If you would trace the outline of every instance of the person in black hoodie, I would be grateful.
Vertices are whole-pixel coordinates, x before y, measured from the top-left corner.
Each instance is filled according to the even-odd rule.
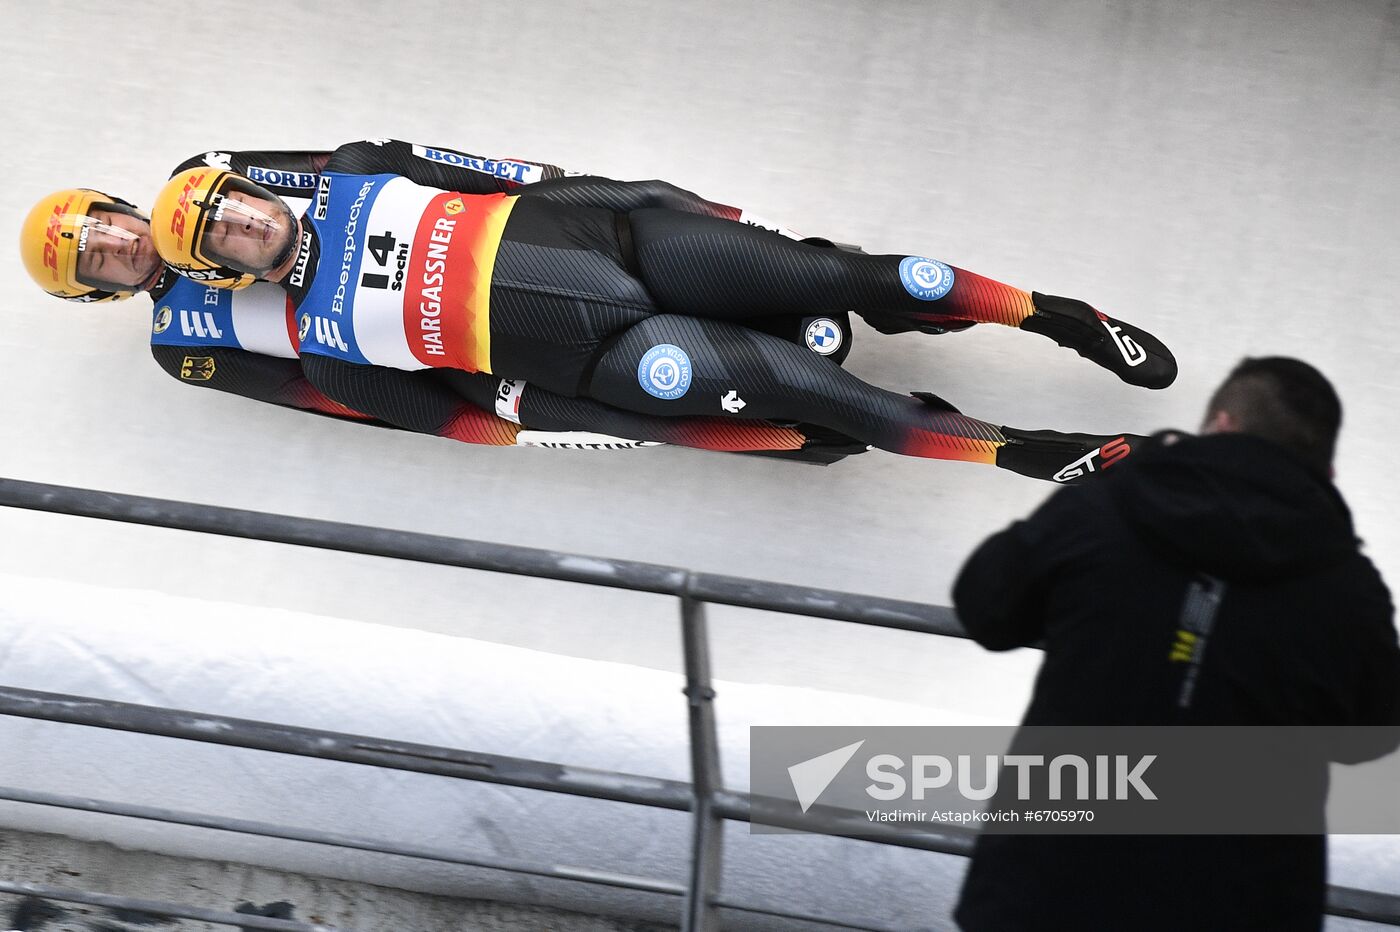
[[[1063,488],[1029,517],[990,537],[969,557],[954,586],[954,605],[970,636],[991,651],[1043,643],[1045,657],[1023,725],[1400,725],[1400,658],[1389,591],[1355,538],[1349,510],[1331,480],[1331,462],[1341,418],[1341,403],[1326,377],[1301,360],[1272,357],[1243,360],[1211,398],[1201,436],[1161,434],[1097,481]],[[1325,836],[1118,836],[1002,834],[979,837],[955,916],[965,932],[1036,930],[1320,930],[1325,897]],[[1188,590],[1211,592],[1219,600],[1207,642],[1191,663],[1172,650]],[[1375,745],[1341,751],[1334,758],[1351,763],[1383,756],[1400,744],[1400,730],[1384,729]],[[1182,690],[1189,667],[1196,666],[1191,689]]]

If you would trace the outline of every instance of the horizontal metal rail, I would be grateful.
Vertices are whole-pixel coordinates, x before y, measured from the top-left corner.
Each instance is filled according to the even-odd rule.
[[[223,911],[153,900],[83,891],[41,884],[15,882],[0,880],[0,893],[78,903],[157,916],[191,919],[214,924],[234,926],[271,932],[348,932],[335,926],[308,923]]]
[[[692,784],[680,781],[335,732],[93,698],[0,686],[0,715],[87,726],[475,781],[685,812],[694,810]],[[867,821],[860,812],[821,805],[813,806],[803,819],[795,803],[721,790],[714,794],[716,812],[729,820],[758,822],[810,832],[814,830],[866,840],[945,853],[965,854],[970,835],[921,823],[893,827]]]
[[[1326,899],[1326,912],[1332,915],[1400,927],[1400,896],[1368,890],[1328,885]]]
[[[641,562],[599,558],[549,550],[384,529],[351,524],[110,493],[0,478],[0,506],[4,506],[316,548],[675,596],[688,596],[699,601],[948,636],[968,637],[950,608],[913,602],[706,573],[692,573],[679,568]]]
[[[405,844],[337,833],[290,827],[255,821],[89,798],[0,786],[0,800],[200,828],[218,831],[376,853],[427,861],[496,870],[551,879],[576,881],[637,891],[676,896],[686,893],[683,885],[636,876],[561,865],[540,865],[520,860],[471,856],[428,846]]]

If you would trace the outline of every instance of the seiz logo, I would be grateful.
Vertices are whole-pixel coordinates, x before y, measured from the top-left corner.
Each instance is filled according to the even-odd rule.
[[[196,381],[207,381],[211,380],[216,370],[216,366],[213,357],[205,356],[185,356],[182,362],[180,376],[181,380]]]
[[[67,213],[72,203],[71,197],[62,204],[55,206],[46,224],[45,239],[43,250],[43,265],[50,269],[53,281],[58,283],[59,275],[57,267],[58,245],[61,233],[62,219]]]
[[[331,192],[331,177],[321,176],[318,183],[315,212],[314,216],[316,220],[326,220]]]
[[[1106,329],[1128,366],[1135,367],[1147,360],[1147,353],[1132,337],[1123,332],[1123,326],[1116,326],[1103,312],[1094,311]]]
[[[250,165],[244,173],[249,179],[257,183],[294,189],[310,189],[316,186],[316,172],[297,172],[286,170],[280,170]]]
[[[1118,462],[1131,452],[1131,447],[1125,437],[1121,436],[1111,440],[1064,467],[1052,477],[1055,482],[1068,482],[1096,471],[1095,458],[1100,456],[1102,461],[1098,467],[1099,472]]]
[[[524,391],[527,383],[521,380],[502,379],[499,384],[495,400],[495,410],[498,417],[516,424],[521,424],[519,413]]]
[[[520,184],[525,184],[540,180],[543,174],[543,169],[537,165],[506,159],[500,160],[482,159],[447,150],[440,150],[415,144],[411,146],[413,155],[426,160],[460,167],[501,178]]]
[[[208,173],[203,171],[188,176],[177,201],[176,209],[171,218],[170,231],[176,235],[177,241],[177,248],[183,249],[183,241],[190,202],[190,194],[203,180]],[[189,277],[194,278],[195,276],[185,273]]]
[[[347,344],[343,339],[339,327],[339,322],[316,316],[314,320],[315,339],[318,343],[343,352],[348,352],[349,348]]]
[[[216,325],[213,314],[207,311],[194,311],[183,309],[180,312],[180,325],[182,334],[187,337],[221,339],[223,335],[221,330]]]

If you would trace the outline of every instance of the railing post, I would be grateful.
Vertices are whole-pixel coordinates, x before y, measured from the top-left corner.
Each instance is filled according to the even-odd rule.
[[[718,913],[713,904],[719,893],[722,867],[723,817],[715,813],[715,793],[722,788],[719,753],[704,603],[689,595],[689,576],[686,589],[681,598],[682,644],[686,675],[685,695],[688,701],[692,780],[695,800],[693,826],[691,872],[685,900],[681,932],[719,932]]]

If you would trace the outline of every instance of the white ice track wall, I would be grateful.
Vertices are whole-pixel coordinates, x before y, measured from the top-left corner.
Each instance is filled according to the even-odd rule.
[[[199,711],[689,781],[685,706],[681,677],[648,669],[563,657],[496,644],[275,610],[263,611],[160,595],[0,576],[0,681],[7,685]],[[0,784],[258,820],[444,849],[685,881],[690,823],[686,814],[401,772],[35,721],[0,718]],[[240,861],[426,892],[515,901],[642,918],[675,920],[680,901],[517,875],[1,803],[0,824],[189,856]],[[945,910],[959,858],[848,841],[800,836],[752,836],[736,825],[726,849],[725,897],[738,902],[914,928]],[[796,688],[717,683],[726,784],[747,788],[747,724],[802,722],[807,714],[842,724],[958,724],[970,720],[911,705]],[[673,614],[661,613],[657,624],[675,624]],[[745,927],[787,927],[746,920]]]
[[[1035,2],[815,0],[491,4],[245,1],[227,30],[229,10],[176,2],[0,4],[0,127],[0,235],[42,192],[76,183],[100,185],[146,205],[174,162],[207,148],[320,147],[382,134],[551,161],[624,178],[662,177],[805,231],[860,243],[872,251],[926,253],[1015,284],[1086,298],[1163,336],[1183,362],[1179,384],[1160,394],[1133,390],[1043,340],[991,327],[940,339],[859,332],[848,368],[886,388],[934,390],[975,416],[1026,427],[1104,430],[1191,426],[1212,386],[1240,355],[1279,352],[1308,357],[1336,380],[1349,410],[1337,471],[1374,559],[1392,582],[1400,577],[1400,486],[1393,481],[1400,344],[1393,338],[1400,249],[1400,9],[1386,0],[1176,0]],[[61,307],[31,289],[11,248],[0,249],[0,475],[619,557],[944,604],[956,565],[986,532],[1023,514],[1046,494],[1043,486],[989,469],[872,454],[826,469],[665,449],[609,457],[476,448],[329,422],[175,384],[148,359],[145,306]],[[656,599],[400,564],[22,513],[0,513],[0,570],[300,610],[674,671],[677,639]],[[715,612],[718,675],[737,682],[816,686],[1012,720],[1023,703],[1036,655],[984,656],[963,644],[750,613]],[[1336,881],[1400,889],[1395,857],[1347,859]]]

